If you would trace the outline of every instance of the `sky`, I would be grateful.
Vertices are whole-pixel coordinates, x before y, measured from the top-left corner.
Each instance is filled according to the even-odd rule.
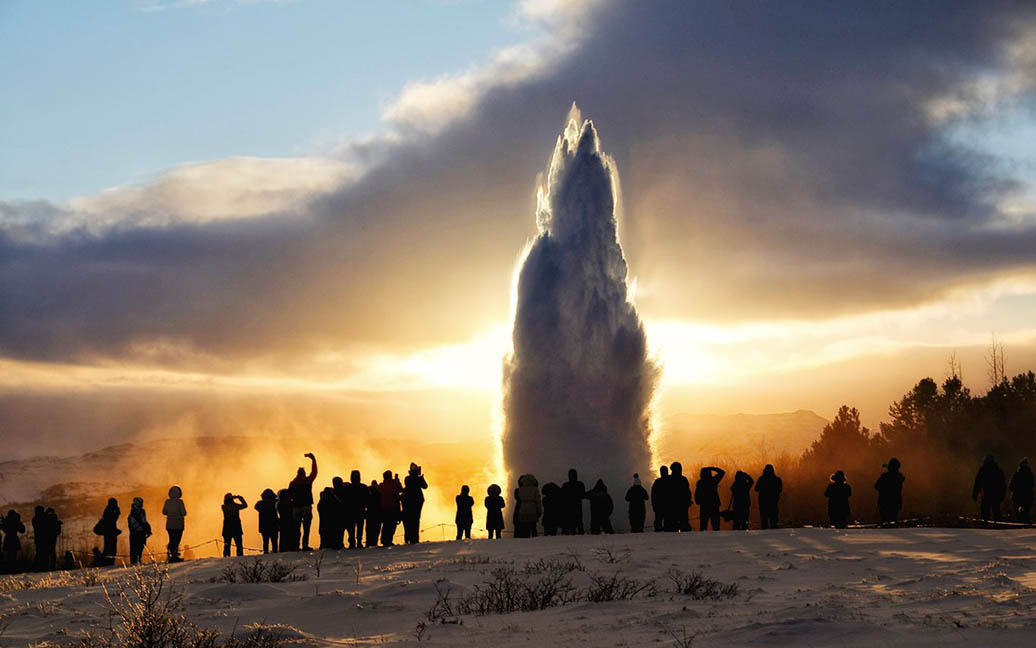
[[[481,438],[498,428],[502,359],[509,351],[515,267],[536,231],[535,192],[573,102],[592,120],[620,178],[620,236],[651,350],[662,369],[655,425],[678,413],[758,413],[812,409],[829,419],[843,403],[857,406],[873,428],[893,401],[924,376],[943,378],[954,352],[973,391],[988,388],[983,353],[993,334],[1006,346],[1008,373],[1036,368],[1036,101],[1036,11],[1022,3],[917,2],[852,5],[802,3],[557,1],[293,2],[109,2],[0,4],[0,258],[0,427],[18,443],[14,455],[58,452],[137,435],[255,431],[255,403],[311,422],[310,434],[432,435],[445,439]]]

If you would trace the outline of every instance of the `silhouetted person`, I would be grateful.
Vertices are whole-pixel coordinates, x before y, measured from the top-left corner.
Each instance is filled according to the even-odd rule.
[[[564,508],[562,489],[555,482],[549,482],[543,486],[541,490],[542,496],[542,505],[543,509],[542,524],[544,535],[551,536],[557,535],[562,523]]]
[[[42,571],[46,569],[47,558],[46,547],[49,542],[49,537],[50,533],[48,520],[44,507],[37,505],[34,510],[34,515],[31,521],[31,525],[33,530],[33,538],[35,553],[33,568],[38,571]]]
[[[751,501],[751,489],[755,480],[746,472],[738,470],[730,487],[731,495],[730,505],[732,518],[733,530],[748,530],[749,524]]]
[[[151,526],[147,519],[143,499],[139,497],[134,497],[131,504],[131,508],[127,518],[127,527],[129,532],[130,558],[131,564],[137,564],[141,562],[143,552],[148,538],[152,533]]]
[[[973,500],[980,501],[982,520],[987,522],[991,519],[995,522],[1000,521],[1001,505],[1006,493],[1006,480],[1003,470],[996,464],[993,455],[987,455],[975,478],[973,489]]]
[[[348,486],[349,492],[348,506],[349,510],[349,517],[347,521],[348,548],[362,548],[364,544],[364,526],[367,514],[367,510],[370,494],[368,487],[362,482],[360,470],[352,470]]]
[[[231,555],[231,542],[235,545],[237,556],[243,556],[243,529],[239,512],[247,508],[247,504],[243,496],[226,493],[221,508],[223,517],[222,534],[224,546],[222,554],[226,557]]]
[[[20,514],[14,510],[9,510],[4,518],[2,524],[4,533],[3,548],[4,559],[7,563],[12,564],[16,562],[21,552],[21,543],[18,535],[25,532],[25,526],[21,519]]]
[[[402,486],[397,475],[393,475],[392,471],[386,470],[383,474],[383,481],[378,485],[379,507],[381,522],[381,546],[393,546],[396,529],[400,519]]]
[[[710,523],[714,531],[720,529],[720,513],[721,503],[718,488],[720,483],[725,475],[725,470],[710,466],[701,468],[700,475],[695,487],[694,498],[699,507],[700,530],[705,531]]]
[[[318,532],[320,540],[319,549],[341,549],[344,535],[344,522],[342,518],[342,506],[335,494],[335,488],[326,486],[320,493],[317,509],[319,519],[318,526]]]
[[[670,467],[670,473],[666,495],[667,503],[667,509],[665,516],[664,530],[671,532],[690,530],[689,517],[689,508],[693,501],[689,481],[682,473],[682,466],[680,462],[673,462]]]
[[[473,524],[473,512],[474,500],[470,495],[470,490],[468,485],[462,485],[460,494],[455,497],[456,509],[455,523],[457,528],[457,540],[466,539],[471,539],[471,528]]]
[[[366,547],[376,547],[379,543],[381,528],[380,495],[377,480],[372,480],[368,488],[368,501],[366,521]]]
[[[646,502],[648,499],[648,494],[641,484],[639,474],[633,474],[634,483],[626,492],[625,499],[628,504],[628,517],[631,533],[639,533],[643,532],[646,518]]]
[[[354,518],[353,520],[352,491],[349,485],[339,476],[335,476],[332,480],[332,487],[335,499],[338,503],[339,509],[337,513],[337,517],[339,521],[338,530],[341,535],[334,543],[335,548],[341,549],[346,546],[345,536],[347,531],[353,528]]]
[[[534,476],[530,474],[519,476],[517,492],[517,509],[515,537],[527,538],[537,536],[537,524],[542,514],[542,501],[538,482]]]
[[[610,534],[614,533],[610,520],[610,516],[614,509],[614,504],[602,479],[598,479],[588,496],[590,504],[590,534],[598,535],[602,532]]]
[[[404,480],[403,491],[401,495],[402,511],[402,516],[404,527],[404,538],[406,543],[415,544],[419,542],[420,530],[420,519],[425,499],[423,491],[427,489],[428,485],[422,473],[420,466],[412,462],[407,475]]]
[[[49,538],[50,542],[46,548],[48,556],[48,569],[52,570],[57,568],[57,546],[58,540],[62,533],[63,523],[59,518],[56,512],[53,508],[49,507],[45,510],[50,526],[50,534]]]
[[[578,480],[577,471],[573,468],[568,471],[568,480],[562,486],[562,490],[564,506],[562,524],[563,532],[567,535],[584,534],[583,513],[582,502],[587,496],[584,484]]]
[[[521,530],[519,517],[520,507],[520,494],[519,487],[515,486],[513,494],[514,496],[514,504],[512,512],[512,527],[514,530],[514,537],[520,537],[519,534]]]
[[[653,481],[651,489],[651,503],[654,515],[654,530],[657,532],[663,531],[665,527],[665,514],[668,506],[669,478],[669,467],[664,465],[659,468],[660,476]]]
[[[501,495],[501,490],[500,486],[496,484],[492,484],[487,489],[487,495],[483,502],[486,509],[486,528],[489,534],[490,539],[494,538],[499,539],[504,528],[503,509],[506,505],[504,500]]]
[[[760,513],[760,523],[761,529],[777,529],[779,522],[779,499],[783,489],[782,479],[776,475],[772,464],[767,464],[764,468],[763,472],[757,480],[754,488],[758,495],[758,502]]]
[[[847,483],[845,474],[842,470],[838,470],[831,477],[824,494],[828,499],[828,510],[830,523],[837,528],[845,528],[848,524],[851,516],[850,505],[850,499],[852,492],[851,486]]]
[[[887,471],[881,474],[875,484],[875,488],[878,492],[878,505],[880,522],[883,527],[898,527],[900,511],[902,507],[902,490],[905,479],[904,475],[900,472],[901,465],[899,460],[893,457],[885,465]]]
[[[182,497],[182,488],[174,485],[168,491],[169,498],[164,503],[162,512],[166,519],[166,528],[168,536],[167,550],[168,554],[168,562],[182,562],[179,549],[185,527],[185,519],[187,512]]]
[[[103,556],[111,558],[117,556],[117,541],[121,531],[117,526],[118,519],[121,515],[121,511],[115,498],[109,498],[106,506],[98,523],[95,528],[95,533],[102,536],[103,540],[103,548],[101,552]]]
[[[1030,524],[1030,514],[1034,497],[1034,475],[1029,465],[1028,458],[1022,458],[1018,468],[1010,480],[1009,489],[1011,493],[1016,523]]]
[[[299,547],[298,527],[295,523],[294,516],[294,507],[292,502],[290,489],[285,488],[277,492],[277,507],[279,531],[278,550],[282,552],[289,551],[297,551]]]
[[[263,548],[263,553],[278,553],[278,541],[280,529],[277,506],[279,501],[275,492],[267,487],[262,493],[259,500],[255,503],[254,508],[258,514],[258,530],[262,538]]]
[[[312,489],[312,485],[317,475],[317,462],[313,453],[307,453],[303,455],[311,460],[311,469],[308,475],[302,467],[298,467],[296,476],[289,484],[293,509],[293,522],[300,539],[300,550],[310,551],[309,539],[313,515],[314,499]]]

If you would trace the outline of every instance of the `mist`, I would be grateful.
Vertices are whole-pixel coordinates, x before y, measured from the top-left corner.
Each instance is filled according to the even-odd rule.
[[[601,151],[596,128],[573,107],[563,134],[557,140],[546,178],[538,191],[537,224],[540,232],[532,243],[518,275],[513,332],[513,351],[504,364],[504,461],[512,483],[521,473],[532,472],[543,482],[564,480],[569,467],[576,467],[589,487],[600,476],[614,493],[624,490],[636,472],[646,474],[651,460],[649,408],[659,370],[649,358],[644,328],[628,295],[626,262],[618,239],[616,214],[617,176],[613,161]]]

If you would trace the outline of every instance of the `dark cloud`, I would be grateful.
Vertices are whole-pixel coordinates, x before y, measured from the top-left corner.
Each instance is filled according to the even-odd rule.
[[[609,147],[623,172],[623,244],[642,289],[637,302],[649,316],[721,319],[821,315],[917,302],[960,283],[1033,266],[1036,232],[1031,226],[998,231],[988,225],[1000,216],[998,205],[1018,186],[989,156],[952,142],[930,108],[939,101],[955,100],[961,119],[990,108],[990,98],[973,90],[976,79],[1012,74],[1024,93],[1033,70],[1013,68],[1007,45],[1036,26],[1032,7],[1023,3],[822,3],[663,2],[602,4],[594,9],[575,48],[524,78],[484,84],[470,111],[438,133],[368,146],[380,162],[362,178],[275,214],[230,221],[41,235],[6,208],[0,238],[0,354],[25,358],[70,358],[96,354],[120,356],[162,340],[191,349],[191,362],[222,362],[354,344],[416,344],[459,339],[506,317],[509,277],[516,251],[531,232],[532,186],[561,115],[575,99],[608,135]]]

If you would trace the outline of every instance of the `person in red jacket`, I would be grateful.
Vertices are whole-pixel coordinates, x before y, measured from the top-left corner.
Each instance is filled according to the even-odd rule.
[[[403,489],[397,474],[393,475],[392,471],[386,470],[383,474],[383,480],[378,486],[378,494],[379,512],[382,524],[381,533],[381,546],[390,546],[394,545],[393,538],[400,518],[401,508],[401,494]]]

